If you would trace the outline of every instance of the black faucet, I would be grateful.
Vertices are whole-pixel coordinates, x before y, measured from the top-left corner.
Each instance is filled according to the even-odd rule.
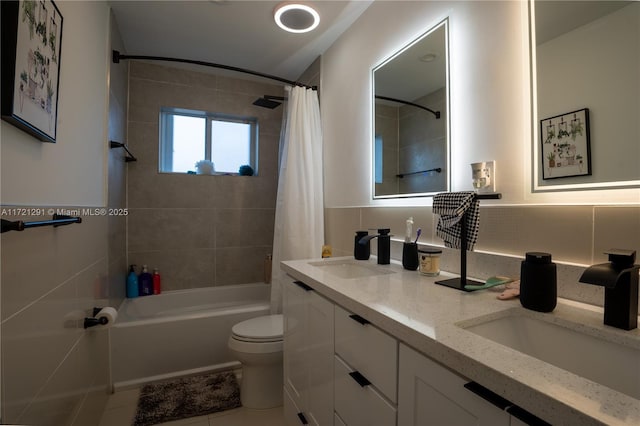
[[[635,265],[636,255],[635,250],[612,249],[604,253],[608,255],[609,263],[593,265],[586,269],[579,280],[580,282],[605,286],[604,315],[604,324],[627,330],[637,329],[638,307],[639,277],[640,265]]]
[[[360,239],[359,243],[364,245],[372,239],[378,237],[377,262],[379,264],[390,264],[390,234],[389,236],[390,228],[382,228],[378,230],[378,235],[367,235]]]

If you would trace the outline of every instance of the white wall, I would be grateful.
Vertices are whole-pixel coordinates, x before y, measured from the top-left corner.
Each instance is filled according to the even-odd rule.
[[[106,194],[107,109],[108,99],[107,74],[110,52],[107,48],[109,8],[105,2],[56,1],[63,18],[61,64],[59,92],[57,144],[43,143],[4,121],[0,123],[1,147],[1,205],[78,206],[105,206]]]
[[[640,190],[587,191],[531,194],[531,122],[527,3],[517,0],[491,2],[485,1],[453,2],[409,1],[376,1],[323,56],[321,93],[324,142],[325,186],[325,207],[396,205],[431,205],[431,199],[373,200],[371,196],[371,68],[448,15],[450,24],[450,74],[452,178],[452,191],[471,190],[470,162],[497,160],[497,190],[503,194],[503,200],[495,203],[506,204],[640,202]]]
[[[549,41],[537,47],[536,52],[537,70],[538,116],[540,120],[588,107],[591,118],[590,134],[591,140],[592,175],[575,178],[556,179],[544,182],[539,176],[539,184],[548,185],[588,182],[606,182],[639,180],[640,172],[640,65],[640,3],[632,3],[623,8],[598,20]]]

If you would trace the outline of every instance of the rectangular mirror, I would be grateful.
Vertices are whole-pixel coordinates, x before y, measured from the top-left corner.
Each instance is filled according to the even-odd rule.
[[[632,1],[549,1],[531,0],[530,8],[533,139],[532,187],[534,192],[634,187],[640,185],[640,3]]]
[[[429,196],[449,190],[450,181],[449,116],[448,23],[446,19],[415,40],[414,40],[373,69],[373,162],[373,198],[383,198]]]

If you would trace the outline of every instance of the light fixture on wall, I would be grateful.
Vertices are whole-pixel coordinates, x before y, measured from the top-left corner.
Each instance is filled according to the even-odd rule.
[[[296,3],[282,3],[276,7],[274,14],[274,18],[277,25],[286,31],[294,33],[303,33],[311,31],[319,25],[320,17],[317,11],[311,7],[307,5]]]

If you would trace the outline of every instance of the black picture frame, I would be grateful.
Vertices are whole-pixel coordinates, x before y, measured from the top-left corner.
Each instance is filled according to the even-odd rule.
[[[58,8],[52,0],[35,0],[6,1],[2,0],[0,5],[2,31],[1,42],[1,90],[0,113],[2,119],[44,142],[56,143],[57,125],[63,17]]]
[[[588,176],[592,174],[591,161],[589,108],[577,110],[540,120],[540,132],[542,176],[544,180],[581,176]]]

